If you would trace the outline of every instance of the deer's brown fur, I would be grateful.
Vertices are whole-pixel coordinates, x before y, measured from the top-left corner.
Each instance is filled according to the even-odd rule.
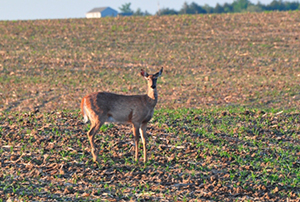
[[[97,132],[100,128],[105,122],[111,122],[128,123],[132,124],[133,128],[133,132],[135,141],[135,160],[138,161],[138,146],[140,134],[142,141],[143,145],[144,157],[144,162],[148,161],[147,160],[147,153],[146,149],[147,143],[147,137],[146,130],[147,124],[151,119],[153,115],[154,109],[157,102],[157,95],[156,82],[158,77],[162,74],[163,68],[158,73],[151,75],[147,74],[144,70],[141,70],[141,74],[147,81],[148,87],[147,94],[143,95],[124,95],[105,92],[98,92],[90,94],[84,97],[81,102],[81,110],[83,115],[86,123],[89,119],[91,123],[91,127],[87,134],[91,145],[91,152],[93,156],[93,160],[97,162],[97,150],[94,144],[94,137]]]

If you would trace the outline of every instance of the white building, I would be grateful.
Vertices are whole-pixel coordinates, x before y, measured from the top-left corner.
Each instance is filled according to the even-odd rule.
[[[98,7],[100,8],[95,8],[90,11],[86,13],[86,18],[93,18],[110,17],[116,17],[118,15],[118,11],[115,10],[109,7]]]

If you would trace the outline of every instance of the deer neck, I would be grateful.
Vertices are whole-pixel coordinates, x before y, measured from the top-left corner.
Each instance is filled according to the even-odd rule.
[[[152,105],[156,105],[158,98],[157,92],[156,88],[154,89],[150,87],[148,87],[147,93],[147,97],[149,101]]]

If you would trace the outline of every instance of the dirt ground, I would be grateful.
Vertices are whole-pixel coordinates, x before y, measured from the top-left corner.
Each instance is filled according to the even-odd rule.
[[[134,17],[118,18],[21,21],[0,21],[0,201],[286,201],[300,201],[300,156],[299,81],[300,71],[299,54],[300,12],[272,12],[262,13]],[[99,164],[92,162],[89,143],[86,134],[90,126],[83,124],[79,109],[81,97],[91,92],[104,91],[126,94],[144,94],[147,86],[140,74],[141,67],[151,73],[158,71],[163,65],[164,71],[157,85],[159,99],[155,114],[148,127],[149,139],[149,162],[144,165],[141,158],[137,164],[133,159],[134,150],[132,133],[129,125],[106,125],[95,139],[99,149]]]

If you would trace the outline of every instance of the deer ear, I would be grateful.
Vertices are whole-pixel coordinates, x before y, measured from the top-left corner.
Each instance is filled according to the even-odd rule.
[[[142,69],[141,70],[141,75],[144,77],[148,77],[148,73],[146,72]]]
[[[159,72],[159,75],[157,76],[161,76],[163,71],[163,66]]]
[[[163,71],[163,66],[160,71],[155,74],[154,76],[157,78],[161,76]]]

